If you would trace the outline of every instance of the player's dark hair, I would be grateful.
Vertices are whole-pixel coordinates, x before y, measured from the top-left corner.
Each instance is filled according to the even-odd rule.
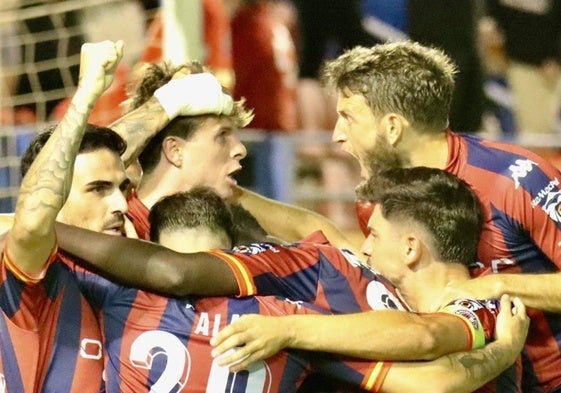
[[[171,231],[201,227],[207,228],[214,232],[224,231],[230,240],[234,239],[233,228],[233,221],[232,214],[228,205],[217,193],[206,187],[195,187],[189,191],[176,193],[165,197],[158,201],[152,208],[149,214],[150,230],[150,239],[154,242],[159,242],[161,234],[167,231]]]
[[[98,150],[106,149],[116,153],[120,156],[125,152],[127,145],[124,139],[114,131],[112,129],[91,124],[88,123],[77,154],[90,152]],[[20,165],[20,172],[24,177],[31,165],[56,128],[56,124],[48,127],[40,133],[35,136],[28,146],[21,158]]]
[[[398,221],[420,225],[428,232],[432,239],[437,258],[443,261],[470,264],[476,260],[478,242],[483,223],[483,216],[480,202],[468,185],[453,175],[438,169],[423,167],[393,168],[384,170],[372,177],[364,184],[357,189],[357,196],[361,199],[367,200],[379,204],[383,217],[390,221]]]
[[[234,220],[233,225],[233,229],[234,235],[233,242],[233,246],[244,245],[266,241],[267,236],[268,234],[255,217],[247,210],[239,204],[231,204],[230,206]]]

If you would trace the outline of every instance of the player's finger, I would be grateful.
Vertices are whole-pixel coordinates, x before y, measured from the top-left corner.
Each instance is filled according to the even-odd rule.
[[[222,344],[223,342],[237,333],[234,325],[228,325],[218,332],[218,334],[211,338],[210,342],[211,346],[216,347]]]
[[[500,299],[500,302],[501,312],[507,312],[508,310],[512,310],[512,303],[509,295],[505,294],[503,294]]]
[[[245,347],[239,347],[228,351],[223,355],[217,357],[218,365],[222,366],[233,367],[238,366],[242,362],[243,362],[247,359],[252,355],[253,351]]]
[[[236,372],[248,369],[249,366],[256,360],[253,355],[248,355],[240,360],[240,361],[234,364],[230,364],[229,367],[229,371],[232,372]]]
[[[124,52],[124,44],[123,40],[119,40],[115,42],[115,48],[117,53],[119,57],[120,58],[121,58]]]
[[[513,315],[517,315],[524,316],[526,315],[526,309],[524,304],[520,298],[515,296],[512,300],[513,308],[512,306],[512,311]]]
[[[238,347],[242,347],[246,342],[246,341],[241,334],[232,334],[234,335],[228,336],[223,339],[212,349],[211,354],[213,357],[217,357],[234,348]]]

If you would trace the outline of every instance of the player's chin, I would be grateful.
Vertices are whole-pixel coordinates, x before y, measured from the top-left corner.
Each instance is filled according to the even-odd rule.
[[[216,191],[218,192],[221,197],[227,199],[232,197],[234,193],[234,191],[238,183],[237,183],[236,179],[230,176],[228,176],[225,180],[219,187]]]

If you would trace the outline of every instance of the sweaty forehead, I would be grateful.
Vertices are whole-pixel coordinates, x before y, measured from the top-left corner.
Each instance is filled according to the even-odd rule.
[[[234,121],[232,117],[222,115],[216,116],[218,115],[212,115],[214,116],[209,116],[207,120],[203,123],[207,125],[207,126],[214,127],[221,127],[232,128],[234,125]]]
[[[107,149],[102,149],[78,154],[75,161],[74,167],[73,182],[77,182],[84,184],[101,181],[114,183],[118,185],[122,183],[126,178],[125,168],[123,162],[118,154]]]
[[[337,110],[341,111],[354,112],[359,112],[364,111],[369,109],[367,102],[364,96],[360,94],[356,94],[349,91],[340,91],[338,95],[337,106]]]
[[[203,122],[202,122],[200,126],[195,133],[196,134],[219,132],[221,130],[226,129],[230,129],[234,130],[234,123],[232,119],[228,117],[224,116],[210,116]]]

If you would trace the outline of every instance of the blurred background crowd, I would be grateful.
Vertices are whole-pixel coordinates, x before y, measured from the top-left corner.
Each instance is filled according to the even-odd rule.
[[[46,125],[61,119],[77,84],[80,47],[84,42],[122,39],[125,43],[125,55],[112,86],[96,104],[89,122],[106,126],[122,115],[127,97],[146,63],[165,60],[178,64],[189,59],[203,62],[237,98],[243,97],[255,113],[254,121],[240,134],[249,151],[239,182],[267,196],[311,208],[329,216],[345,229],[354,227],[353,188],[358,182],[356,164],[329,141],[336,116],[334,99],[322,89],[318,76],[323,61],[357,45],[371,46],[377,43],[408,38],[444,49],[458,65],[457,86],[449,126],[457,132],[478,133],[496,139],[512,140],[537,150],[560,168],[561,130],[561,2],[557,0],[87,0],[1,0],[0,12],[0,212],[12,211],[20,180],[19,157],[32,137]]]

